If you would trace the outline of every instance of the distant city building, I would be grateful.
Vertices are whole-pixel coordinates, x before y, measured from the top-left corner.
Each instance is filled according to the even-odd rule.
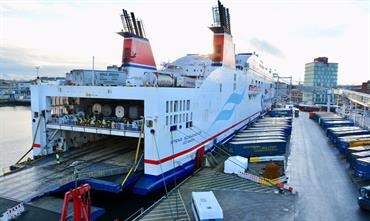
[[[287,83],[281,82],[277,82],[275,83],[276,85],[276,96],[279,97],[288,98],[289,96],[289,85]]]
[[[22,99],[22,100],[26,99],[30,100],[30,87],[32,83],[32,81],[24,81],[8,80],[4,80],[0,79],[0,100],[18,100]]]
[[[311,87],[312,91],[308,92],[304,92],[303,97],[303,102],[307,104],[326,104],[328,97],[326,90],[334,88],[337,86],[337,81],[338,63],[329,63],[327,57],[319,57],[314,59],[314,62],[309,63],[305,64],[305,68],[304,85],[306,87]],[[330,100],[332,104],[335,103],[335,99],[334,94],[330,94]]]
[[[370,94],[370,80],[366,81],[368,82],[363,82],[362,85],[356,85],[348,87],[349,90],[352,90],[363,93]]]
[[[303,93],[299,88],[298,90],[297,86],[293,86],[292,90],[291,91],[291,101],[295,104],[297,104],[302,103],[303,99]]]
[[[295,104],[301,103],[302,101],[303,96],[303,92],[300,90],[299,85],[291,85],[284,82],[276,82],[276,97],[279,99],[278,102],[291,102]]]

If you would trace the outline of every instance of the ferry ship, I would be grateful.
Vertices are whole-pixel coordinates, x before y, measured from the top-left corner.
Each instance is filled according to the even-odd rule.
[[[135,15],[124,10],[122,16],[123,30],[119,33],[123,39],[122,66],[111,66],[104,70],[73,70],[66,75],[66,80],[56,85],[32,85],[31,92],[32,127],[34,139],[33,154],[35,158],[81,148],[88,149],[90,144],[114,140],[123,144],[129,143],[134,152],[130,160],[132,166],[122,181],[122,186],[129,182],[133,192],[142,195],[146,195],[191,174],[199,167],[203,155],[214,150],[217,145],[226,142],[232,135],[271,108],[271,103],[275,93],[272,74],[255,53],[242,53],[236,54],[232,36],[229,10],[219,2],[217,6],[212,8],[214,22],[209,29],[213,32],[213,53],[208,55],[189,54],[165,65],[161,69],[157,68],[148,38],[146,37],[142,22]]]

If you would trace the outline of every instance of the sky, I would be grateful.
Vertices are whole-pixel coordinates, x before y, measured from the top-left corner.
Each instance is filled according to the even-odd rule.
[[[122,28],[120,16],[123,8],[130,12],[143,21],[147,38],[150,40],[157,66],[191,53],[204,54],[212,54],[212,33],[208,28],[212,23],[212,7],[217,4],[217,0],[113,0],[109,1],[97,0],[82,1],[70,0],[59,0],[37,1],[28,0],[18,1],[0,0],[0,78],[11,79],[35,79],[37,71],[35,67],[39,66],[39,76],[63,76],[72,69],[91,69],[94,57],[96,69],[105,70],[108,65],[121,64],[123,38],[117,34]],[[256,52],[268,67],[272,68],[282,77],[292,76],[295,83],[304,82],[304,64],[311,62],[317,57],[328,57],[330,62],[339,63],[338,84],[359,84],[370,79],[370,0],[345,1],[341,0],[223,0],[222,4],[229,9],[231,18],[231,30],[237,52]]]

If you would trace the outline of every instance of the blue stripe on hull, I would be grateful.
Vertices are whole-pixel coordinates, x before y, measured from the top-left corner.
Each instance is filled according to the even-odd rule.
[[[143,65],[137,64],[124,64],[121,66],[126,67],[132,67],[146,69],[152,70],[156,70],[156,67]]]
[[[92,179],[94,178],[88,179],[82,179],[77,181],[77,186],[79,186],[83,184],[89,184],[93,190],[103,191],[106,192],[119,193],[123,191],[124,189],[132,187],[139,178],[142,177],[142,173],[135,173],[130,176],[122,187],[120,184],[121,180],[115,182],[105,181],[107,180]],[[59,192],[67,191],[76,187],[76,185],[75,181],[73,181],[66,184],[60,186],[56,185],[54,186],[50,186],[48,191],[44,192],[43,192],[39,195],[29,199],[27,199],[27,203],[29,201],[33,201],[47,195]],[[123,179],[125,177],[122,177],[122,181]]]
[[[136,194],[141,195],[147,195],[152,192],[155,191],[160,190],[165,188],[164,184],[165,182],[167,186],[172,184],[177,180],[179,180],[189,175],[194,171],[195,167],[195,162],[196,161],[192,160],[182,165],[166,172],[162,175],[155,176],[151,175],[145,175],[137,182],[133,188],[133,192]]]

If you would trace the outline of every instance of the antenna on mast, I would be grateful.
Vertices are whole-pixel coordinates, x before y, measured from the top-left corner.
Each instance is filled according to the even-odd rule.
[[[37,73],[37,78],[39,78],[39,72],[40,66],[35,66]]]

